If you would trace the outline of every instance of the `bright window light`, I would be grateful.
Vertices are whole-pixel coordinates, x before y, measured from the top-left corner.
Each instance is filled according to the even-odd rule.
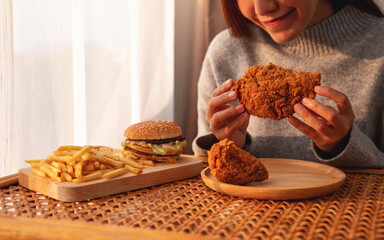
[[[83,0],[72,0],[72,45],[73,78],[73,94],[74,134],[74,145],[86,145],[86,100],[85,77],[84,35],[84,23],[83,8],[84,4]]]
[[[130,54],[129,59],[130,67],[129,72],[130,70],[130,81],[131,85],[130,87],[131,109],[131,121],[134,123],[140,121],[140,115],[141,117],[140,108],[140,104],[141,106],[139,95],[139,74],[138,70],[139,70],[138,60],[139,54],[138,50],[139,46],[138,39],[139,32],[138,13],[138,0],[131,0],[131,6],[129,10],[130,22],[129,20],[130,26],[129,25],[130,32],[130,36],[129,40],[130,46],[129,50]]]

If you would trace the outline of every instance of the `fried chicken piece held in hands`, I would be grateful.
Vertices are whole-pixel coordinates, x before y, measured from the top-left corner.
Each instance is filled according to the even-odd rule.
[[[275,120],[280,120],[294,114],[294,105],[302,101],[305,97],[314,99],[316,95],[314,91],[314,87],[320,84],[321,77],[320,73],[302,72],[292,70],[280,67],[271,63],[266,66],[254,65],[246,71],[243,77],[234,82],[231,90],[236,91],[238,94],[239,102],[243,105],[249,114],[262,118],[267,118]]]
[[[236,146],[233,141],[227,140],[229,139],[225,139],[213,145],[208,153],[208,162],[210,169],[211,173],[218,181],[238,185],[244,185],[256,181],[262,181],[268,179],[268,172],[264,165],[261,162],[261,161],[246,151]]]

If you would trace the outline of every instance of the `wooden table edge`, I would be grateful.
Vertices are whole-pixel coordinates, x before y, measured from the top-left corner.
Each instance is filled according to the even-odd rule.
[[[7,239],[11,240],[15,239],[24,239],[35,240],[39,239],[74,240],[79,239],[83,240],[87,239],[98,240],[134,239],[142,239],[165,240],[163,239],[178,240],[182,239],[184,240],[209,239],[202,236],[201,235],[177,233],[168,231],[162,231],[129,227],[104,224],[92,223],[80,221],[74,221],[36,218],[32,218],[9,216],[0,216],[0,239]]]

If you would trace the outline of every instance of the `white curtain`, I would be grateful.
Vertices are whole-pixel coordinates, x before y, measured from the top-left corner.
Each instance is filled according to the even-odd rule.
[[[1,117],[1,129],[0,176],[11,174],[26,166],[23,160],[43,158],[60,145],[72,144],[81,145],[90,144],[118,147],[123,139],[123,132],[128,125],[142,120],[159,119],[174,120],[174,16],[175,0],[13,0],[13,9],[11,0],[1,0],[1,54],[9,54],[1,61]]]
[[[176,110],[175,119],[182,127],[184,136],[186,137],[188,143],[185,152],[192,155],[192,142],[197,133],[197,84],[205,54],[210,42],[216,34],[224,30],[226,26],[219,0],[180,0],[176,1],[175,44],[175,112]]]
[[[15,118],[14,109],[14,100],[13,91],[14,87],[13,80],[13,54],[12,50],[13,46],[12,20],[11,16],[12,8],[11,0],[0,0],[0,176],[12,169],[12,162],[14,159],[14,154],[13,150],[14,146],[14,127],[13,122]]]

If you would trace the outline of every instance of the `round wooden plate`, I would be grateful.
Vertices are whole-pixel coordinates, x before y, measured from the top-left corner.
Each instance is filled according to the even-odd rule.
[[[259,158],[265,166],[269,173],[269,178],[261,182],[252,182],[246,185],[241,186],[219,182],[210,172],[209,167],[205,168],[201,173],[202,178],[207,186],[214,190],[226,194],[246,198],[253,198],[265,200],[284,200],[305,199],[323,196],[334,191],[342,185],[345,179],[345,173],[334,167],[323,164],[300,160],[269,158]]]

